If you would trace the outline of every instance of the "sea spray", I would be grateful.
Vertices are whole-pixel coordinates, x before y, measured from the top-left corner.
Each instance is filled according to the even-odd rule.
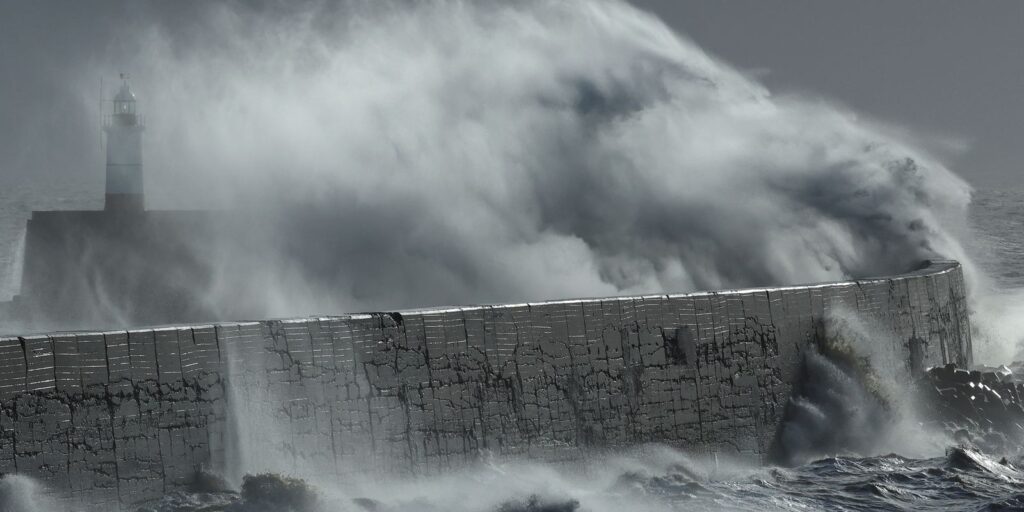
[[[36,481],[26,476],[10,474],[0,476],[0,511],[5,512],[64,512],[64,508],[46,496],[43,487]]]
[[[995,286],[991,281],[985,280],[975,287],[976,291],[970,297],[972,340],[974,352],[974,360],[976,364],[998,365],[1024,359],[1024,289],[1007,289]]]
[[[7,267],[0,276],[3,282],[0,286],[0,301],[4,300],[17,295],[21,290],[21,278],[24,266],[26,235],[26,229],[19,229],[15,244],[11,250],[10,257]]]
[[[920,396],[911,384],[924,372],[910,343],[902,340],[892,332],[862,318],[852,310],[838,305],[829,311],[820,330],[820,336],[803,354],[802,373],[788,404],[771,455],[776,462],[786,465],[803,464],[816,457],[839,454],[867,456],[880,453],[897,452],[907,456],[925,457],[937,455],[950,440],[941,430],[922,425]]]
[[[562,297],[668,292],[835,280],[896,272],[931,256],[965,259],[954,229],[966,216],[970,188],[933,157],[849,111],[817,98],[775,93],[676,34],[655,17],[617,0],[531,0],[523,2],[301,3],[268,12],[241,4],[212,4],[200,10],[198,31],[184,39],[153,26],[125,27],[124,39],[138,42],[134,76],[153,78],[146,101],[151,127],[163,136],[148,138],[147,168],[152,170],[153,204],[174,208],[174,198],[208,196],[209,206],[241,210],[231,228],[199,246],[198,251],[216,271],[193,290],[212,318],[257,318],[449,304],[515,302]],[[188,193],[161,193],[189,183]]]
[[[776,446],[775,460],[785,465],[799,464],[820,456],[832,454],[869,454],[876,449],[879,439],[888,435],[894,421],[890,405],[868,386],[858,369],[843,361],[828,358],[812,346],[805,355],[800,389],[787,406]]]

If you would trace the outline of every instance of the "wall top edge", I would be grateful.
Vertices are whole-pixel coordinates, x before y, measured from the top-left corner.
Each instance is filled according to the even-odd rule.
[[[51,337],[70,337],[99,336],[130,333],[152,333],[172,331],[183,329],[218,329],[256,327],[273,323],[294,324],[315,321],[325,322],[338,321],[364,321],[376,318],[443,314],[494,309],[529,308],[547,306],[592,304],[615,301],[651,301],[669,299],[699,298],[744,295],[796,290],[809,290],[860,286],[949,273],[961,269],[960,263],[954,260],[927,260],[916,270],[894,275],[842,281],[779,286],[730,289],[679,293],[562,299],[534,302],[456,306],[446,306],[375,312],[285,318],[254,321],[235,321],[138,327],[130,329],[67,331],[20,336],[0,335],[0,345],[20,343],[22,339],[35,339]]]

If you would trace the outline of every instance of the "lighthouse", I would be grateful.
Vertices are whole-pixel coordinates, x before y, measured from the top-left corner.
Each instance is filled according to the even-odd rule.
[[[104,119],[104,130],[106,134],[106,177],[105,210],[116,210],[140,211],[144,209],[142,150],[141,143],[144,124],[137,110],[137,103],[135,95],[131,90],[128,78],[122,73],[122,84],[113,100],[113,112]]]

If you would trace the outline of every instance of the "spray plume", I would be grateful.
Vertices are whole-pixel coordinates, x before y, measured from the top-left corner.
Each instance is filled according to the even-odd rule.
[[[184,204],[244,209],[249,233],[223,236],[247,242],[201,249],[219,268],[204,296],[219,314],[253,316],[700,289],[820,281],[900,271],[929,256],[964,257],[953,233],[963,221],[971,192],[966,184],[932,158],[853,114],[822,101],[770,94],[763,86],[708,55],[649,15],[618,1],[533,1],[516,3],[480,2],[377,3],[265,8],[211,5],[201,15],[203,29],[182,37],[153,25],[132,35],[140,41],[136,76],[151,77],[142,105],[151,120],[147,144],[149,204],[173,208]]]

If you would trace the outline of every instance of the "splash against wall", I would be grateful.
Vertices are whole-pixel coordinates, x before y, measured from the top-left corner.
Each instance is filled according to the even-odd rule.
[[[209,302],[249,317],[462,303],[496,302],[809,282],[897,272],[931,256],[965,259],[953,234],[965,218],[969,188],[941,164],[874,123],[821,100],[791,95],[777,96],[672,31],[656,18],[618,1],[533,1],[513,3],[453,1],[411,4],[306,4],[269,10],[222,4],[205,7],[196,30],[185,37],[154,26],[125,33],[138,47],[133,66],[150,119],[147,185],[154,205],[194,204],[244,208],[255,233],[240,251],[227,244],[200,248],[217,270],[206,294]]]

